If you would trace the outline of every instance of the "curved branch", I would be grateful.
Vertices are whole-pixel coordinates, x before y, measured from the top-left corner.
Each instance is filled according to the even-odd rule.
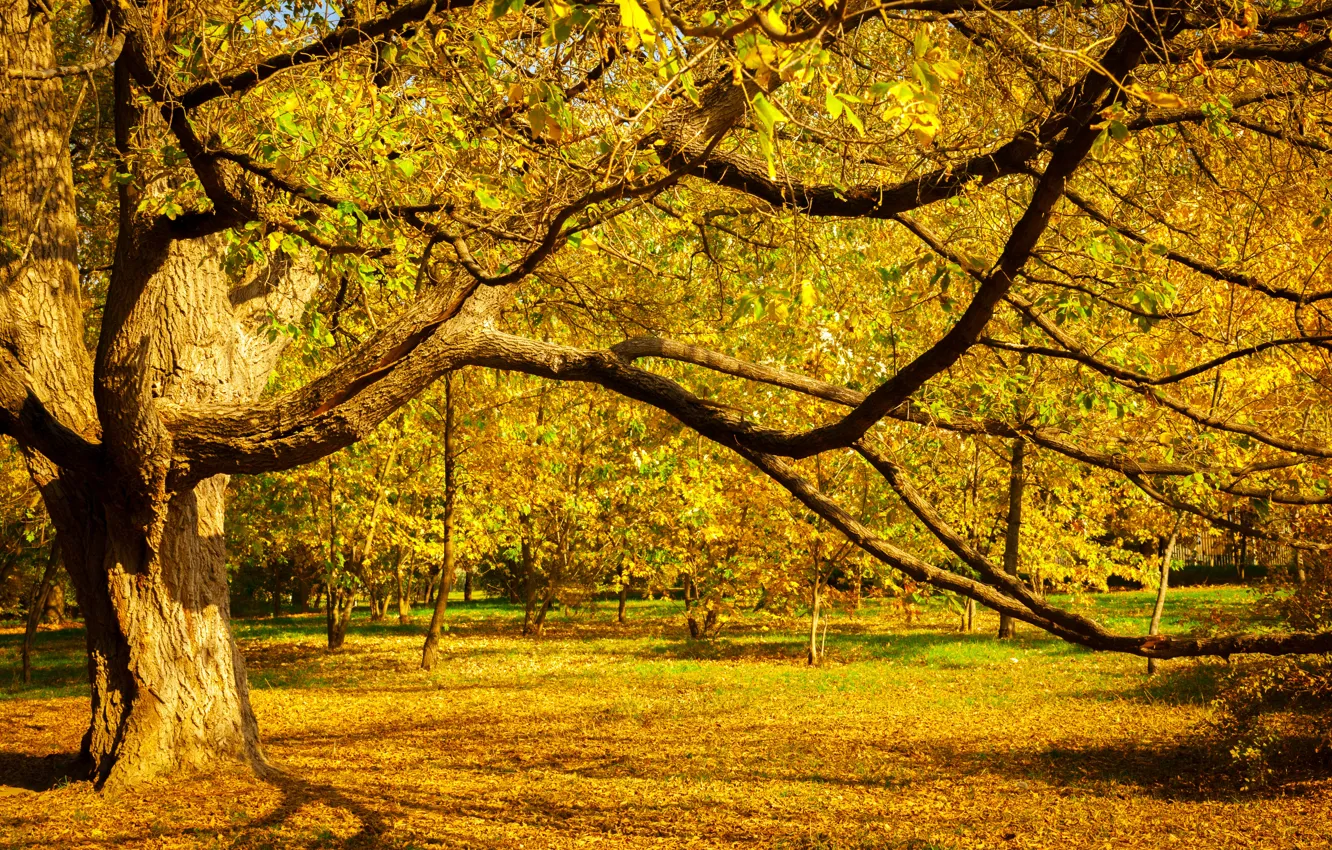
[[[468,8],[475,5],[475,0],[415,0],[395,7],[386,15],[362,22],[346,17],[325,36],[304,47],[274,55],[258,61],[253,68],[225,75],[193,87],[180,96],[179,105],[189,111],[219,97],[244,93],[282,71],[331,58],[348,49],[401,30],[409,25],[423,20],[433,13]]]
[[[888,416],[898,421],[960,434],[994,436],[1009,439],[1025,439],[1078,462],[1116,473],[1159,476],[1184,477],[1201,474],[1239,479],[1260,472],[1273,471],[1306,463],[1307,459],[1281,460],[1232,469],[1217,469],[1186,464],[1145,461],[1119,454],[1095,452],[1060,432],[1023,423],[1012,424],[998,420],[957,417],[944,420],[908,402],[889,412]],[[691,344],[643,336],[622,342],[609,349],[626,362],[643,357],[668,359],[700,366],[716,372],[787,389],[844,406],[853,407],[863,402],[865,393],[779,368],[755,364]],[[1216,486],[1217,490],[1236,496],[1267,499],[1277,503],[1297,505],[1332,503],[1332,496],[1317,497],[1232,482]]]
[[[1198,516],[1214,526],[1240,534],[1255,537],[1308,551],[1332,551],[1332,543],[1313,543],[1295,540],[1254,527],[1241,524],[1215,514],[1189,502],[1164,493],[1147,482],[1142,476],[1128,475],[1129,480],[1152,499],[1175,510]]]
[[[22,446],[37,451],[57,466],[87,475],[95,475],[100,457],[100,445],[87,439],[61,422],[36,395],[27,384],[23,367],[8,350],[0,348],[0,433],[14,437]]]
[[[1215,429],[1250,437],[1272,447],[1294,454],[1326,459],[1332,458],[1332,446],[1301,442],[1271,435],[1255,427],[1223,421],[1203,412],[1139,379],[1136,374],[1100,360],[1085,351],[1024,299],[1014,294],[1008,298],[1009,302],[1051,339],[1057,343],[1076,360],[1122,385],[1151,399],[1197,423]]]
[[[1311,304],[1332,298],[1332,289],[1314,293],[1303,293],[1284,287],[1269,285],[1246,273],[1224,268],[1173,249],[1164,249],[1160,256],[1220,282],[1232,284],[1276,298],[1303,305]],[[1072,188],[1068,188],[1065,193],[1068,199],[1099,223],[1138,244],[1150,247],[1153,243],[1130,227],[1120,224],[1098,209],[1095,205]]]
[[[1099,371],[1114,370],[1116,378],[1145,386],[1161,386],[1179,382],[1205,373],[1232,361],[1256,355],[1273,349],[1301,345],[1321,345],[1332,341],[1332,335],[1281,338],[1233,350],[1177,372],[1163,376],[1153,376],[1120,368],[1097,360],[1080,349],[1074,350],[1057,349],[1010,342],[986,337],[981,339],[981,343],[991,347],[1004,350],[1078,362],[1091,366]],[[1031,307],[1030,303],[1015,296],[1011,299],[1024,313]]]

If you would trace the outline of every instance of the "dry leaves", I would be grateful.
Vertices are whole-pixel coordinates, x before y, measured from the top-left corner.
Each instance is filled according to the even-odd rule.
[[[987,635],[957,636],[944,630],[949,620],[904,630],[890,613],[833,621],[829,667],[802,667],[798,631],[736,631],[715,647],[684,643],[678,616],[650,621],[642,610],[630,628],[617,628],[603,615],[554,621],[544,642],[519,639],[509,618],[456,620],[442,667],[429,676],[413,669],[419,640],[412,628],[352,632],[348,652],[329,657],[318,648],[317,620],[304,638],[245,640],[267,753],[282,773],[269,782],[231,774],[177,781],[132,798],[108,799],[77,783],[40,793],[23,790],[51,774],[46,756],[77,747],[83,700],[0,701],[0,846],[153,848],[518,847],[1052,848],[1127,847],[1324,848],[1332,798],[1323,782],[1281,789],[1280,796],[1242,793],[1218,783],[1194,745],[1208,708],[1146,688],[1138,660],[1082,653],[1040,636],[1001,646]]]

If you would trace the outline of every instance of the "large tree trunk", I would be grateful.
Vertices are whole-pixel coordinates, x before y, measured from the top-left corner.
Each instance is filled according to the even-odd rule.
[[[1014,576],[1018,575],[1022,516],[1022,502],[1025,485],[1025,442],[1018,438],[1013,445],[1011,459],[1008,500],[1007,526],[1005,536],[1005,548],[1003,565],[1005,572]],[[998,635],[999,639],[1011,639],[1014,635],[1014,621],[1012,617],[1001,613]]]
[[[82,557],[65,554],[87,624],[94,718],[85,747],[99,781],[120,785],[179,770],[212,769],[221,761],[240,761],[259,768],[263,762],[242,659],[231,633],[224,531],[226,476],[216,476],[171,493],[161,455],[169,447],[156,414],[158,403],[183,405],[257,397],[278,351],[267,346],[256,324],[243,322],[243,311],[267,309],[235,303],[221,264],[222,238],[161,241],[161,231],[139,232],[125,225],[117,251],[116,290],[125,301],[110,298],[98,357],[96,394],[115,480],[125,488],[104,504],[89,499],[94,524],[100,520],[105,533],[84,541]],[[62,527],[62,540],[84,530]],[[144,349],[151,353],[147,367],[142,362]]]
[[[95,545],[83,551],[82,569],[71,569],[86,621],[92,694],[92,721],[82,749],[96,782],[122,784],[183,769],[212,769],[220,759],[244,761],[257,768],[263,764],[255,719],[250,706],[244,664],[231,632],[223,530],[225,479],[217,476],[170,500],[158,555],[145,555],[136,529],[110,511],[100,559]]]
[[[61,80],[14,80],[0,74],[0,243],[19,247],[0,256],[0,427],[17,438],[57,529],[66,567],[86,621],[92,716],[81,753],[98,785],[123,785],[182,769],[213,768],[222,760],[263,764],[243,666],[230,630],[223,529],[225,477],[193,483],[186,470],[174,469],[163,415],[169,408],[256,399],[284,341],[269,341],[259,328],[271,315],[300,315],[306,298],[296,291],[267,303],[282,275],[267,267],[249,281],[232,281],[222,267],[223,236],[180,238],[169,221],[141,216],[129,188],[122,189],[120,228],[95,365],[85,345],[73,181],[68,136],[79,103],[68,104]],[[38,7],[23,0],[0,0],[0,68],[39,69],[55,65],[48,23]],[[117,142],[124,149],[138,125],[126,71],[116,68]]]

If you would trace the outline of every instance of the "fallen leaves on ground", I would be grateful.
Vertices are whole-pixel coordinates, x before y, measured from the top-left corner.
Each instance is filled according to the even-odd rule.
[[[1093,655],[1038,636],[1000,645],[987,634],[949,635],[940,622],[906,628],[885,614],[838,622],[829,666],[804,667],[797,630],[738,631],[712,647],[682,641],[678,622],[654,618],[619,627],[594,615],[554,622],[544,640],[521,639],[508,619],[479,616],[458,624],[446,639],[446,661],[431,675],[416,671],[419,626],[353,631],[345,652],[325,654],[316,629],[265,636],[261,627],[242,630],[266,752],[279,772],[267,782],[231,772],[179,780],[134,794],[110,799],[81,782],[33,792],[53,771],[54,757],[77,749],[86,702],[77,698],[0,701],[0,846],[156,848],[567,848],[584,847],[965,848],[1324,848],[1332,807],[1332,783],[1312,779],[1248,792],[1220,776],[1201,740],[1210,709],[1187,687],[1195,662],[1175,666],[1179,688],[1146,683],[1138,659]]]

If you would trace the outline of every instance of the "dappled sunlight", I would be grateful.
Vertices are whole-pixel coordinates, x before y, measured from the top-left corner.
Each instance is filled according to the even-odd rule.
[[[272,775],[262,780],[225,773],[147,790],[126,808],[58,775],[78,744],[85,698],[11,698],[0,703],[4,813],[0,841],[14,847],[68,846],[306,848],[763,846],[801,848],[922,847],[1169,846],[1171,834],[1195,847],[1317,847],[1332,807],[1332,784],[1316,772],[1293,769],[1265,787],[1244,791],[1204,735],[1220,663],[1180,662],[1148,681],[1140,659],[1091,653],[1028,630],[1001,644],[986,633],[956,634],[944,612],[931,609],[909,627],[888,607],[838,613],[830,623],[826,666],[804,665],[799,621],[748,617],[708,644],[688,641],[678,614],[662,603],[637,603],[626,625],[612,623],[605,609],[555,616],[543,639],[523,639],[511,609],[460,606],[443,643],[442,663],[430,674],[418,671],[420,627],[354,622],[345,650],[331,654],[318,645],[320,615],[238,623]],[[1118,594],[1093,600],[1108,607],[1137,605],[1143,595]],[[70,636],[52,632],[51,650],[61,650]]]

